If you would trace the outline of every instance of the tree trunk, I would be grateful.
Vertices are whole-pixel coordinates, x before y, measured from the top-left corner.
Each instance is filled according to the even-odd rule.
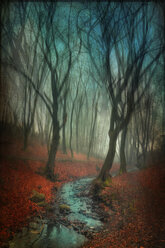
[[[25,151],[27,149],[28,143],[29,132],[30,131],[26,130],[24,132],[24,143],[23,150]]]
[[[31,127],[27,126],[25,127],[24,128],[24,143],[23,150],[25,151],[27,149],[28,145],[29,138],[31,131]]]
[[[163,105],[162,112],[162,142],[161,146],[163,154],[165,153],[165,50],[163,55],[164,63],[164,75],[163,82],[163,86],[162,95],[163,93],[162,100],[162,107]],[[164,17],[164,35],[165,33],[165,15]],[[165,12],[165,9],[164,10]]]
[[[53,105],[52,122],[52,126],[53,130],[52,134],[52,138],[49,152],[48,161],[46,165],[46,174],[47,178],[53,181],[55,180],[54,172],[55,162],[56,155],[59,143],[60,137],[60,128],[58,118],[58,93],[56,85],[56,81],[54,79],[54,74],[52,73],[51,77],[51,82],[53,101]]]
[[[120,172],[119,172],[120,174],[125,173],[127,172],[126,167],[126,161],[125,150],[125,146],[127,131],[127,126],[123,129],[122,133],[121,138],[120,155]]]
[[[79,106],[78,114],[76,116],[76,151],[78,154],[79,150],[79,122],[80,114],[82,106],[83,105]]]
[[[163,55],[163,62],[164,70],[163,87],[163,91],[162,89],[163,95],[162,99],[163,101],[163,105],[162,103],[163,107],[162,120],[162,142],[161,147],[162,145],[162,151],[164,155],[165,153],[165,50],[164,48]],[[163,10],[164,26],[164,36],[165,34],[165,5],[163,5]],[[165,38],[164,40],[164,47],[165,45]]]
[[[76,95],[73,102],[72,107],[70,121],[70,136],[69,143],[71,155],[72,159],[74,155],[74,153],[73,155],[72,142],[72,128],[73,116],[75,105],[76,100],[78,95],[78,87],[77,85]]]
[[[70,135],[69,144],[71,155],[72,159],[73,158],[73,154],[72,143],[72,124],[73,116],[74,106],[74,102],[73,102],[71,114],[70,121]]]
[[[95,106],[94,120],[92,124],[93,124],[91,130],[90,138],[88,150],[87,157],[88,161],[89,160],[91,149],[93,145],[94,135],[96,123],[97,117],[97,102]]]
[[[65,126],[64,124],[62,131],[63,139],[62,146],[63,154],[67,154],[66,143],[66,139],[65,130]]]
[[[79,150],[79,125],[80,115],[83,104],[83,98],[81,98],[79,104],[78,113],[76,115],[76,151],[78,154]]]
[[[59,143],[60,137],[59,132],[60,128],[59,130],[59,125],[58,121],[55,123],[53,123],[53,130],[52,139],[49,152],[48,161],[46,165],[46,177],[47,175],[48,179],[53,180],[55,179],[54,175],[55,159]]]
[[[65,123],[62,128],[62,146],[63,154],[67,154],[66,143],[65,127]],[[65,122],[66,114],[66,99],[67,99],[65,95],[64,100],[63,115],[63,124]]]
[[[78,129],[79,125],[79,116],[76,120],[76,151],[78,154],[79,150],[79,142],[78,144],[79,138],[79,133]]]
[[[118,135],[118,133],[116,130],[114,131],[110,134],[110,139],[108,152],[106,158],[99,174],[98,179],[99,179],[104,182],[105,181],[110,177],[110,176],[109,172],[112,167],[113,162],[115,155],[116,147],[116,143]]]

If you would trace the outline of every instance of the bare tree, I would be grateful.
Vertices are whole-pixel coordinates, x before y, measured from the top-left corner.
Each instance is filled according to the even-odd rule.
[[[70,132],[69,145],[72,158],[73,158],[74,154],[73,155],[72,142],[72,132],[73,128],[72,130],[73,121],[73,117],[75,106],[76,101],[78,96],[79,90],[79,85],[81,78],[82,77],[80,77],[76,87],[75,95],[72,101],[71,113],[70,118]]]
[[[79,96],[77,102],[77,103],[75,107],[75,113],[76,121],[75,119],[76,127],[76,151],[78,154],[79,150],[79,128],[80,118],[82,111],[83,106],[85,99],[85,92],[82,92]]]
[[[160,64],[161,70],[160,74],[158,78],[159,84],[161,84],[162,106],[162,149],[164,153],[165,151],[165,3],[163,2],[157,2],[159,3],[155,3],[157,7],[158,5],[160,9],[160,11],[158,11],[157,20],[158,18],[157,27],[157,34],[162,44],[162,59]]]
[[[157,133],[156,128],[157,130],[157,122],[158,116],[156,110],[156,108],[159,106],[155,104],[155,100],[152,92],[147,91],[138,108],[134,113],[133,115],[134,127],[135,133],[134,134],[136,154],[135,160],[136,160],[137,167],[142,168],[146,166],[148,161],[148,155],[149,153],[151,158],[151,155],[154,151],[155,140]]]
[[[87,31],[80,27],[81,32],[87,34],[87,42],[83,42],[89,53],[90,57],[95,69],[96,77],[99,77],[100,83],[106,87],[111,103],[111,113],[109,135],[109,149],[103,165],[98,177],[101,181],[105,181],[110,177],[109,172],[112,166],[116,149],[116,142],[120,131],[127,127],[136,105],[140,102],[149,83],[156,69],[156,62],[160,55],[160,50],[155,48],[152,37],[150,35],[149,22],[153,19],[154,7],[149,9],[148,5],[143,4],[133,5],[130,3],[123,5],[119,3],[107,4],[105,3],[94,10],[95,16],[95,21],[91,22],[92,18],[89,17],[90,27]],[[150,69],[150,73],[147,79],[147,82],[143,80],[145,75]],[[98,53],[96,56],[96,44],[97,46]],[[100,28],[100,32],[98,34],[98,24]],[[152,58],[148,55],[152,53]]]
[[[23,102],[23,118],[24,140],[24,151],[27,147],[28,143],[28,139],[33,126],[37,103],[38,97],[36,90],[34,90],[33,85],[29,83],[28,77],[30,77],[35,83],[35,86],[38,92],[39,91],[46,78],[46,71],[47,69],[45,61],[41,58],[37,51],[38,38],[33,39],[32,29],[29,29],[28,32],[29,38],[27,35],[27,30],[25,27],[28,17],[29,11],[27,3],[23,2],[15,5],[15,12],[16,16],[19,20],[20,29],[16,30],[16,23],[15,25],[10,22],[3,26],[3,33],[6,40],[7,37],[7,42],[2,44],[3,51],[5,51],[6,55],[5,59],[5,63],[13,69],[18,72],[22,71],[18,75],[19,85],[23,90],[23,94],[22,98]],[[11,29],[12,36],[9,35]],[[29,39],[31,40],[31,44],[29,44]],[[25,74],[29,76],[27,77],[24,77]]]
[[[47,9],[47,13],[45,19],[41,17],[43,14],[43,10],[38,5],[36,9],[39,17],[39,25],[41,32],[40,41],[41,50],[44,56],[46,62],[49,69],[51,80],[50,85],[51,83],[51,89],[52,99],[45,95],[44,99],[49,110],[52,120],[52,138],[46,170],[46,175],[47,173],[48,178],[53,179],[54,177],[54,169],[55,163],[54,165],[57,150],[59,143],[60,136],[59,134],[60,130],[65,123],[59,124],[58,116],[58,112],[59,104],[58,100],[62,94],[64,87],[68,82],[71,67],[74,61],[76,61],[72,51],[73,46],[75,46],[75,40],[72,39],[70,30],[71,28],[71,4],[69,7],[68,16],[68,20],[64,27],[64,34],[60,31],[56,23],[53,24],[53,20],[57,14],[56,11],[57,6],[53,3],[46,3],[43,7]],[[65,71],[63,67],[62,73],[60,74],[61,70],[60,69],[62,64],[65,64]],[[63,52],[61,52],[61,46],[56,44],[58,40],[58,44],[63,44]],[[54,52],[54,56],[52,56],[52,48]],[[46,34],[43,33],[46,31]],[[40,21],[40,17],[42,21]]]
[[[64,94],[63,103],[63,122],[64,124],[62,128],[62,149],[64,154],[67,154],[66,139],[66,131],[65,133],[66,126],[65,124],[67,120],[67,113],[66,108],[67,102],[68,90],[67,88]]]
[[[121,137],[120,152],[120,172],[121,174],[126,172],[127,171],[126,168],[126,163],[127,165],[126,161],[125,150],[126,139],[127,131],[127,127],[126,125],[122,131]]]
[[[61,23],[61,27],[59,29],[60,23],[60,12],[57,11],[57,3],[53,2],[45,2],[40,4],[36,3],[30,4],[28,11],[28,18],[26,22],[27,27],[30,27],[32,34],[32,40],[34,40],[36,45],[33,56],[36,62],[37,54],[41,54],[40,61],[42,60],[45,65],[48,71],[47,85],[49,81],[50,83],[49,92],[44,91],[44,89],[40,90],[37,85],[34,78],[25,70],[21,66],[21,69],[16,62],[15,64],[15,56],[12,54],[8,55],[8,60],[6,63],[15,70],[22,76],[27,80],[28,84],[32,86],[34,91],[38,94],[46,106],[48,110],[51,117],[52,123],[52,127],[51,142],[50,146],[48,159],[46,167],[46,174],[48,178],[54,180],[54,173],[55,159],[57,150],[59,143],[60,137],[59,133],[64,123],[60,124],[58,118],[58,114],[60,98],[63,96],[64,87],[69,81],[69,76],[72,64],[76,61],[77,56],[80,51],[78,40],[73,37],[71,30],[72,26],[71,11],[71,4],[68,5],[68,9],[67,22]],[[34,71],[35,73],[40,64],[37,63],[33,64],[31,60],[30,66],[33,67],[34,64]],[[16,52],[19,54],[18,59],[22,54],[22,50],[20,49]],[[32,41],[28,38],[27,43],[32,45]],[[73,46],[74,48],[74,55],[73,52]],[[25,50],[23,47],[23,53]],[[63,65],[63,71],[61,69]],[[16,29],[15,33],[18,31]]]
[[[90,157],[91,150],[93,146],[94,141],[94,137],[96,125],[98,110],[98,103],[100,95],[99,92],[97,95],[97,91],[96,91],[93,98],[92,107],[92,114],[91,112],[92,117],[90,130],[89,143],[87,155],[87,159],[91,158]]]

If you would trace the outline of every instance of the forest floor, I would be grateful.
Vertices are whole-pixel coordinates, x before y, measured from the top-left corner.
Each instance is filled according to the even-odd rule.
[[[103,188],[99,196],[98,205],[107,212],[108,216],[105,223],[105,227],[102,233],[95,234],[93,239],[83,246],[84,248],[95,247],[105,248],[136,247],[154,248],[165,247],[164,233],[165,229],[164,225],[165,221],[164,215],[165,197],[164,182],[165,168],[163,163],[153,167],[149,168],[145,170],[133,172],[112,178],[112,182],[109,187]],[[10,238],[24,226],[28,225],[28,221],[32,216],[41,215],[46,211],[44,207],[40,207],[35,203],[30,200],[33,190],[40,192],[45,194],[46,200],[49,204],[54,201],[54,194],[52,189],[58,189],[65,183],[86,176],[96,176],[98,172],[97,167],[101,167],[103,161],[92,158],[86,161],[86,156],[81,154],[75,154],[73,160],[69,155],[65,155],[58,151],[55,172],[58,180],[54,183],[49,181],[38,173],[42,171],[45,166],[47,155],[46,147],[33,144],[29,146],[25,153],[22,149],[22,144],[16,141],[12,142],[7,141],[0,144],[0,222],[0,245]],[[120,166],[115,164],[111,172],[116,172]]]
[[[165,164],[164,163],[148,168],[144,170],[128,173],[112,178],[112,182],[109,187],[103,188],[99,195],[99,201],[100,207],[104,209],[110,216],[106,219],[105,228],[103,232],[96,235],[94,239],[82,248],[100,247],[101,248],[126,248],[124,247],[133,248],[161,248],[165,247],[165,209],[164,211],[165,203]]]

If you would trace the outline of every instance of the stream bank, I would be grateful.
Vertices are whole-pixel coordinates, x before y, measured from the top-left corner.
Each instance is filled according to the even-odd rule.
[[[21,232],[15,235],[14,239],[9,242],[9,248],[55,248],[77,248],[82,246],[86,241],[90,239],[103,228],[104,213],[99,211],[97,204],[95,204],[89,194],[90,184],[94,177],[89,177],[87,178],[82,178],[78,180],[64,184],[61,188],[57,193],[56,199],[48,215],[43,219],[36,217],[29,224],[30,228],[23,228]]]

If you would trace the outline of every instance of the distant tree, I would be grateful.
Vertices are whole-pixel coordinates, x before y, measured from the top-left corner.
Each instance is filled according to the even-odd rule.
[[[45,3],[41,8],[38,4],[36,7],[36,12],[38,13],[39,21],[38,23],[40,32],[40,40],[39,44],[45,60],[49,69],[50,75],[50,79],[52,99],[45,95],[44,101],[49,110],[52,120],[52,139],[50,147],[48,161],[46,167],[46,173],[49,179],[54,179],[54,173],[55,159],[60,137],[59,133],[61,128],[65,125],[65,120],[60,126],[58,118],[59,99],[62,94],[65,85],[68,84],[72,64],[76,61],[76,57],[80,50],[79,46],[77,50],[73,55],[73,47],[78,45],[71,35],[71,4],[68,8],[68,17],[67,21],[64,26],[64,32],[58,28],[58,19],[56,19],[56,22],[53,21],[56,16],[57,18],[57,5],[54,3]],[[43,11],[43,7],[47,10],[45,16]],[[61,70],[61,66],[65,64],[65,69]],[[61,52],[60,42],[63,48]],[[51,55],[53,50],[53,56]]]
[[[134,120],[135,135],[136,141],[136,162],[138,167],[141,168],[146,166],[147,164],[148,154],[152,154],[154,150],[154,147],[156,139],[156,135],[158,135],[157,128],[157,123],[158,115],[156,110],[155,108],[159,107],[155,104],[155,100],[153,94],[146,92],[145,97],[141,102],[139,107],[136,111],[133,116]]]
[[[65,131],[66,127],[65,129],[66,125],[65,124],[67,120],[67,113],[66,109],[67,101],[68,91],[69,93],[68,89],[66,89],[64,94],[63,101],[63,122],[64,124],[62,128],[62,149],[64,154],[67,154],[66,140],[66,136],[65,132],[66,133]]]
[[[78,80],[77,84],[75,88],[76,91],[75,92],[74,98],[72,100],[72,104],[70,118],[70,132],[69,145],[72,158],[74,157],[72,145],[72,137],[73,131],[72,133],[73,129],[72,130],[73,122],[73,117],[75,106],[76,101],[78,96],[79,90],[79,86],[81,78],[81,75],[80,78]]]
[[[89,143],[87,155],[87,159],[91,158],[90,157],[91,150],[93,146],[94,141],[94,137],[96,126],[97,117],[98,111],[98,103],[100,95],[98,92],[98,95],[96,90],[93,100],[92,105],[92,114],[91,112],[92,117],[90,131],[89,139]]]
[[[17,105],[15,109],[12,107],[9,99],[10,99],[12,92],[11,88],[9,86],[9,76],[1,67],[1,72],[0,89],[0,119],[1,127],[3,127],[7,124],[13,124],[13,125],[17,124]],[[13,123],[13,116],[15,121]],[[16,105],[18,104],[14,104]]]
[[[127,161],[126,160],[125,149],[126,139],[127,131],[128,127],[126,125],[122,131],[121,136],[120,152],[120,171],[119,173],[121,174],[126,172],[127,171],[126,168]]]
[[[77,103],[75,107],[75,113],[76,121],[75,119],[76,131],[76,152],[79,153],[79,130],[80,118],[82,111],[83,106],[85,99],[85,93],[86,89],[80,94],[79,95],[77,101]]]
[[[60,13],[56,2],[45,2],[40,4],[31,2],[29,8],[24,11],[28,16],[25,25],[31,29],[32,33],[32,40],[27,40],[27,44],[32,45],[32,41],[34,39],[36,49],[32,50],[35,62],[37,58],[37,54],[41,54],[39,63],[43,61],[48,72],[47,86],[49,81],[50,82],[49,92],[39,89],[34,78],[25,70],[24,70],[15,63],[15,55],[6,53],[5,56],[5,63],[11,67],[27,80],[29,87],[33,86],[33,89],[43,101],[47,108],[51,117],[52,125],[51,142],[49,150],[48,160],[46,166],[46,174],[48,178],[54,180],[54,175],[55,159],[60,137],[60,130],[64,124],[63,122],[60,126],[58,115],[60,97],[63,95],[64,87],[69,81],[69,77],[72,65],[76,60],[80,50],[79,42],[73,35],[71,31],[72,25],[72,19],[71,14],[72,8],[70,3],[67,7],[67,19],[60,25]],[[41,64],[36,63],[31,63],[34,61],[30,61],[28,65],[32,68],[34,64],[34,70],[35,74]],[[15,51],[18,55],[22,54],[22,50]],[[14,30],[15,27],[12,27],[15,33],[16,35],[18,30]],[[12,43],[14,38],[11,37]],[[23,46],[23,53],[25,50]],[[41,76],[42,72],[38,74]],[[26,35],[30,35],[27,32]],[[64,70],[61,70],[62,66]]]
[[[27,148],[29,136],[34,124],[34,119],[37,105],[38,95],[36,91],[33,87],[29,82],[28,78],[29,76],[35,83],[35,88],[39,91],[44,81],[46,76],[46,72],[47,68],[45,63],[37,52],[38,38],[33,39],[32,31],[29,27],[28,33],[29,37],[27,37],[27,29],[25,28],[25,24],[28,18],[28,4],[23,2],[16,5],[14,11],[17,20],[19,20],[19,24],[12,24],[12,22],[9,18],[9,23],[2,26],[2,32],[4,40],[3,39],[2,46],[3,50],[7,56],[6,56],[4,61],[6,65],[11,67],[18,72],[20,71],[23,72],[18,74],[18,79],[21,90],[22,87],[23,91],[22,101],[23,107],[23,118],[22,118],[24,134],[24,150]],[[31,40],[31,44],[29,44],[28,38],[32,39]],[[19,25],[19,29],[17,30],[15,25]],[[10,37],[10,29],[12,32]],[[28,77],[24,77],[25,73]]]
[[[162,44],[162,59],[160,63],[160,65],[161,69],[160,74],[158,77],[159,84],[161,84],[162,106],[162,149],[165,154],[165,3],[163,2],[159,2],[159,1],[154,4],[158,7],[159,5],[160,11],[158,12],[157,19],[158,21],[156,22],[157,26],[157,34]]]
[[[82,83],[84,85],[83,98],[82,95],[82,91],[80,91],[75,108],[75,113],[76,121],[75,119],[76,131],[76,146],[77,152],[81,152],[87,154],[88,141],[89,133],[90,110],[91,111],[90,107],[89,98],[89,94],[88,81],[86,84],[83,80]],[[80,101],[82,98],[82,105],[80,105],[81,101]],[[79,116],[78,115],[78,110],[79,112]],[[81,116],[80,114],[81,112]],[[78,116],[79,118],[78,120]]]

